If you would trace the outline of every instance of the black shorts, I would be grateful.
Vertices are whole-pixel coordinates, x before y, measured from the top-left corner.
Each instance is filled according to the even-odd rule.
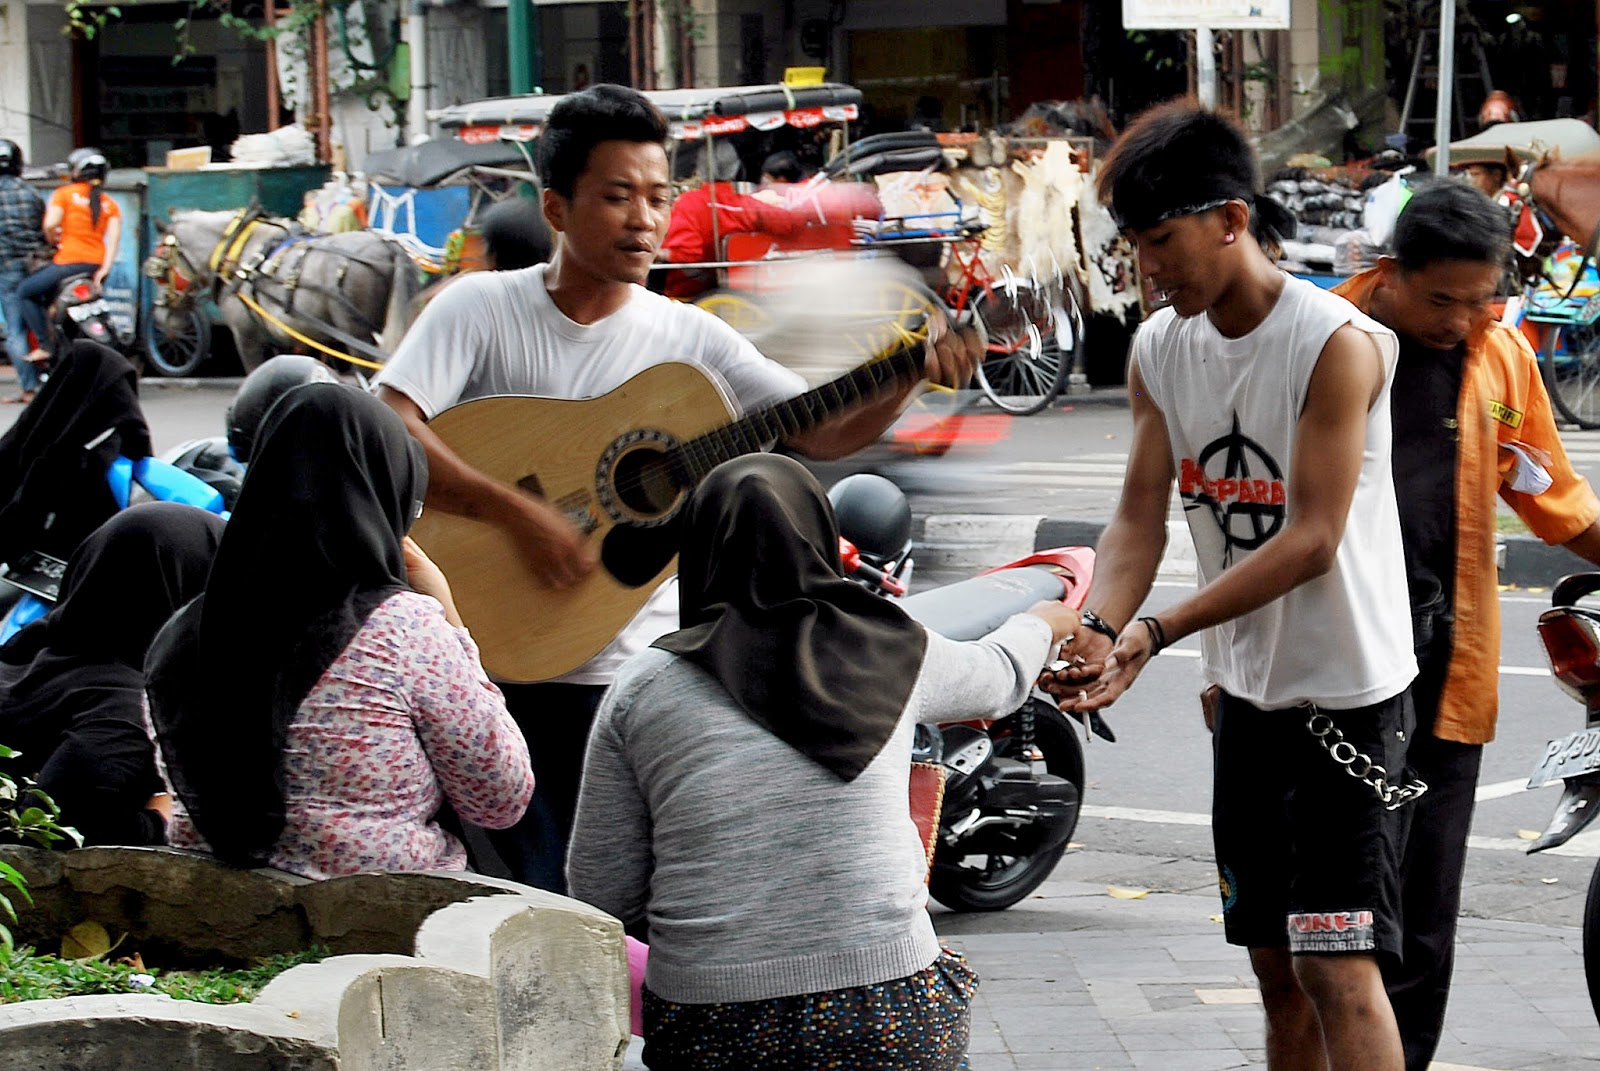
[[[1311,707],[1264,710],[1224,693],[1214,732],[1213,830],[1227,941],[1251,948],[1287,948],[1293,954],[1400,952],[1399,872],[1403,831],[1398,813],[1387,811],[1371,786],[1347,773],[1307,728]],[[1387,770],[1386,780],[1395,787],[1406,782],[1405,752],[1415,722],[1409,691],[1378,704],[1345,710],[1324,710],[1356,750]]]

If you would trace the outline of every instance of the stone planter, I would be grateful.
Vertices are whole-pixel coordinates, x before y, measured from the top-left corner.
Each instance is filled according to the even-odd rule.
[[[615,919],[576,901],[493,878],[461,874],[371,874],[313,882],[274,870],[239,871],[197,854],[164,849],[94,848],[62,853],[7,847],[0,856],[27,875],[36,905],[22,912],[16,939],[49,950],[70,925],[92,918],[161,966],[238,964],[319,944],[337,953],[320,963],[295,967],[279,976],[250,1004],[217,1007],[150,994],[81,997],[0,1005],[0,1071],[70,1068],[74,1071],[431,1071],[438,1069],[572,1071],[619,1068],[629,1039],[628,981],[622,928]]]

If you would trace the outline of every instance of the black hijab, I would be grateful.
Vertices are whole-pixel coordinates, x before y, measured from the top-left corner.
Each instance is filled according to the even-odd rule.
[[[119,353],[95,342],[73,342],[44,387],[0,440],[0,561],[11,562],[24,552],[38,550],[67,559],[87,535],[119,509],[106,481],[106,469],[118,454],[138,460],[152,453],[148,428],[138,400],[136,371]]]
[[[74,714],[92,708],[117,711],[140,723],[144,658],[155,636],[171,615],[202,590],[224,526],[221,518],[194,507],[172,503],[147,503],[122,511],[91,534],[71,557],[63,577],[60,602],[49,614],[20,631],[0,649],[0,660],[21,672],[0,707],[0,741],[21,751],[36,770]]]
[[[158,636],[145,667],[152,717],[173,786],[194,824],[218,857],[240,866],[263,863],[284,828],[281,754],[288,725],[303,699],[379,604],[408,587],[400,542],[418,514],[428,478],[425,455],[397,415],[375,398],[340,384],[318,383],[294,388],[271,408],[259,432],[258,445],[203,594],[183,609]]]
[[[0,701],[0,741],[21,753],[8,768],[35,777],[90,844],[162,843],[162,823],[141,809],[160,784],[142,719],[143,662],[155,635],[172,613],[202,590],[223,529],[221,518],[192,506],[153,502],[122,511],[88,536],[72,556],[64,573],[61,602],[45,617],[22,630],[0,649],[0,675],[9,685]],[[71,733],[78,756],[93,755],[90,761],[62,760],[56,755]]]
[[[898,606],[843,578],[836,521],[823,489],[801,465],[783,456],[756,454],[724,463],[705,478],[685,508],[679,568],[681,630],[659,639],[654,645],[688,659],[712,675],[753,720],[846,781],[853,781],[878,754],[899,723],[925,654],[926,634]]]

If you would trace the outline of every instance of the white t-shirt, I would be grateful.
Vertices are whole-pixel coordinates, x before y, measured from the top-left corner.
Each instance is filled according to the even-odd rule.
[[[1394,334],[1342,298],[1290,276],[1274,307],[1257,328],[1240,338],[1225,338],[1204,314],[1181,320],[1170,308],[1156,312],[1134,339],[1133,355],[1149,393],[1165,419],[1202,585],[1254,552],[1285,526],[1295,506],[1294,444],[1311,377],[1328,338],[1345,323],[1369,334],[1378,345],[1386,373],[1381,395],[1368,411],[1364,451],[1358,482],[1332,569],[1257,610],[1203,632],[1203,668],[1207,679],[1262,709],[1284,708],[1309,701],[1335,710],[1374,704],[1403,692],[1416,674],[1405,568],[1392,474],[1390,395],[1398,348]]]
[[[472,273],[454,282],[427,306],[375,381],[407,395],[429,420],[456,403],[497,395],[530,395],[579,400],[605,395],[645,369],[670,360],[695,364],[721,382],[740,408],[747,410],[798,395],[807,388],[801,377],[764,357],[729,325],[698,307],[670,300],[636,285],[626,306],[593,324],[577,324],[554,305],[545,287],[545,264],[517,271]],[[584,665],[557,679],[561,682],[608,685],[623,662],[677,626],[677,588],[675,578],[663,583],[612,643]]]

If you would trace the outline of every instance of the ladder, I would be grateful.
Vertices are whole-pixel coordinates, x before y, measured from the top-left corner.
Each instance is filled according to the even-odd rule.
[[[1452,94],[1453,112],[1452,139],[1472,133],[1467,126],[1467,112],[1463,103],[1462,83],[1477,83],[1476,101],[1481,102],[1494,89],[1487,59],[1476,25],[1458,26],[1455,62],[1455,86]],[[1435,123],[1436,95],[1424,94],[1433,104],[1424,108],[1420,114],[1416,109],[1419,88],[1430,63],[1436,80],[1439,62],[1439,30],[1434,27],[1424,29],[1417,44],[1400,121],[1400,132],[1409,135],[1414,127],[1427,128],[1424,138],[1411,140],[1429,141]],[[1475,72],[1464,60],[1476,59]]]

